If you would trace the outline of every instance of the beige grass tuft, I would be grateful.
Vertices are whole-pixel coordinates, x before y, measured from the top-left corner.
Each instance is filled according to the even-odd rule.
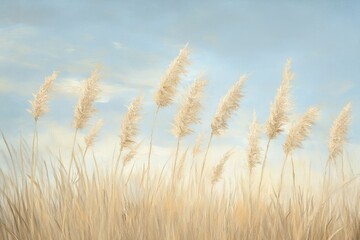
[[[94,101],[96,100],[100,92],[100,88],[98,82],[100,78],[99,75],[99,66],[97,66],[95,70],[92,73],[89,79],[86,80],[83,85],[81,95],[78,102],[76,108],[75,106],[74,127],[77,129],[81,129],[85,127],[88,120],[95,111],[95,109],[93,106]]]
[[[312,126],[314,124],[318,117],[319,113],[319,109],[314,107],[312,107],[308,109],[308,110],[291,128],[287,137],[283,148],[286,155],[288,155],[294,150],[297,148],[301,148],[302,147],[302,143],[309,134]]]
[[[47,77],[37,93],[38,94],[34,94],[34,100],[30,101],[32,108],[30,111],[36,122],[38,118],[46,113],[48,109],[47,104],[49,91],[53,88],[53,83],[58,76],[59,72],[55,71],[54,71],[51,76]]]
[[[349,102],[342,110],[339,115],[335,120],[333,123],[330,134],[329,145],[329,157],[330,159],[334,159],[343,152],[343,146],[346,141],[348,129],[351,121],[351,110],[352,106]]]
[[[211,182],[213,185],[221,179],[223,173],[224,167],[225,164],[233,153],[233,150],[228,150],[230,151],[226,152],[220,161],[214,168],[211,180]]]
[[[259,144],[261,128],[258,122],[257,121],[256,114],[254,111],[253,115],[253,119],[251,124],[249,128],[248,143],[249,144],[247,152],[247,159],[249,172],[251,173],[256,164],[259,164],[260,154],[261,150]]]
[[[288,120],[288,112],[290,111],[291,107],[290,93],[289,92],[291,88],[291,83],[294,78],[294,75],[291,69],[291,61],[289,58],[286,63],[283,75],[283,79],[282,83],[277,92],[275,100],[271,107],[271,112],[266,126],[267,134],[269,139],[273,139],[279,134],[283,131],[283,127]]]
[[[189,48],[187,43],[184,48],[180,50],[179,54],[173,61],[168,68],[166,75],[162,79],[159,87],[155,95],[155,101],[158,107],[165,107],[169,105],[173,102],[177,89],[177,87],[181,79],[181,75],[186,74],[186,67],[189,63]]]
[[[91,147],[93,144],[98,134],[104,123],[104,121],[102,120],[100,120],[95,123],[95,124],[91,129],[89,133],[85,138],[85,141],[86,147]]]
[[[236,82],[221,101],[220,102],[216,113],[211,124],[212,132],[213,135],[221,135],[222,132],[227,129],[227,122],[233,113],[239,108],[240,104],[240,100],[242,97],[242,91],[244,83],[248,76],[244,75],[243,74],[238,82]]]
[[[135,98],[131,104],[129,105],[128,110],[125,114],[123,118],[121,123],[120,144],[121,149],[125,148],[130,147],[135,143],[135,138],[138,132],[138,127],[140,119],[140,113],[142,106],[142,102],[143,98],[144,97],[140,96],[136,98]]]
[[[192,125],[200,122],[199,114],[202,106],[201,101],[203,96],[203,92],[206,85],[208,81],[200,79],[196,79],[190,88],[184,99],[176,116],[174,122],[172,131],[174,135],[178,138],[183,137],[192,133],[194,131],[189,127]]]

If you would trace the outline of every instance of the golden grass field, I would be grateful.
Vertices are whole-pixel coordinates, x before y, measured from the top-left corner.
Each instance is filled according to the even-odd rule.
[[[101,121],[94,125],[83,140],[78,133],[84,131],[95,112],[94,103],[101,91],[98,67],[84,83],[74,114],[72,145],[68,152],[50,157],[39,147],[38,129],[43,127],[38,120],[46,113],[48,98],[59,73],[55,72],[49,76],[31,101],[31,115],[34,121],[33,139],[21,139],[18,144],[9,143],[3,133],[0,184],[0,239],[155,239],[340,239],[360,239],[360,194],[357,176],[343,169],[349,160],[343,154],[351,118],[351,103],[345,105],[329,130],[329,141],[324,143],[328,148],[327,159],[317,159],[324,162],[322,172],[311,184],[300,176],[293,159],[294,153],[311,133],[311,126],[321,123],[318,118],[320,109],[312,107],[294,122],[290,122],[289,115],[292,109],[291,91],[294,75],[291,69],[291,61],[287,60],[283,73],[283,79],[272,103],[268,120],[262,124],[258,123],[255,112],[249,126],[247,139],[246,158],[238,160],[246,163],[247,171],[241,171],[230,183],[224,179],[234,177],[223,172],[229,161],[234,155],[234,150],[230,148],[214,165],[211,160],[218,138],[229,128],[228,121],[239,108],[248,76],[243,75],[220,101],[206,136],[196,139],[196,124],[201,121],[199,114],[204,104],[203,96],[206,91],[207,81],[201,78],[196,79],[179,102],[178,113],[174,116],[172,132],[177,143],[167,160],[170,167],[155,168],[153,154],[153,135],[160,131],[156,118],[170,105],[175,104],[179,84],[188,66],[189,48],[187,44],[169,66],[156,91],[154,98],[157,107],[153,123],[148,123],[152,135],[145,141],[138,141],[138,126],[141,119],[143,98],[139,96],[132,101],[121,122],[119,144],[111,168],[103,167],[92,147],[102,125]],[[269,151],[280,134],[286,136],[283,145],[283,164],[277,172],[269,171],[266,164],[273,159]],[[136,154],[141,146],[148,152],[143,168],[133,168]],[[186,148],[182,140],[190,135],[194,138],[193,145]],[[290,126],[289,131],[284,131],[284,125]],[[270,181],[269,174],[273,176],[277,181]],[[93,164],[94,168],[90,169],[88,164]]]

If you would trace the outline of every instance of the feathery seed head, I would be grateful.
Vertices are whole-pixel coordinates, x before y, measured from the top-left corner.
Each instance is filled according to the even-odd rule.
[[[346,141],[348,129],[351,121],[351,107],[352,109],[351,103],[348,103],[342,110],[339,115],[335,120],[333,123],[330,134],[329,145],[329,157],[330,159],[334,159],[343,152],[343,146]]]
[[[241,76],[239,81],[234,84],[229,90],[227,94],[220,102],[216,113],[213,119],[211,126],[212,130],[212,134],[217,135],[221,135],[222,132],[227,129],[227,122],[233,113],[235,111],[239,108],[240,104],[240,100],[242,97],[242,91],[244,83],[248,76],[244,75],[242,76]]]
[[[140,119],[140,113],[142,106],[142,102],[143,98],[144,97],[140,96],[136,98],[135,98],[131,104],[129,105],[128,110],[125,114],[122,120],[121,124],[120,143],[120,147],[123,148],[131,147],[134,143],[135,142],[134,138],[135,138],[138,132],[138,126]]]
[[[131,147],[130,150],[124,158],[123,160],[123,164],[124,166],[133,159],[136,155],[141,144],[141,142],[136,145]]]
[[[96,123],[91,129],[89,133],[85,138],[85,142],[87,147],[91,147],[93,145],[94,141],[98,134],[98,133],[103,125],[103,120],[100,120],[96,122]]]
[[[46,113],[48,109],[47,108],[48,94],[51,89],[52,89],[54,80],[56,79],[59,73],[60,72],[54,71],[51,76],[47,77],[42,85],[39,90],[37,94],[34,94],[34,100],[29,102],[31,103],[32,109],[28,111],[33,115],[33,116],[36,122],[38,118]]]
[[[251,174],[253,168],[259,163],[260,154],[261,150],[259,144],[260,137],[260,133],[261,129],[259,124],[257,121],[256,114],[254,111],[253,116],[253,120],[249,128],[248,143],[249,144],[247,153],[248,161],[248,168]]]
[[[175,119],[172,130],[174,135],[178,138],[183,137],[192,133],[193,132],[189,125],[195,124],[200,122],[199,114],[202,106],[201,101],[203,94],[204,89],[207,84],[207,80],[196,79],[190,88],[184,99],[176,116]]]
[[[271,109],[270,115],[266,125],[267,134],[269,139],[273,139],[279,134],[283,131],[283,127],[288,120],[288,113],[291,108],[291,102],[290,95],[291,83],[294,78],[294,75],[291,69],[291,61],[289,58],[286,63],[285,68],[283,75],[283,80],[277,92],[274,103],[272,104]]]
[[[75,107],[74,126],[77,129],[81,129],[85,127],[88,120],[91,116],[96,110],[93,106],[94,101],[96,100],[100,91],[99,83],[98,82],[100,78],[99,75],[99,66],[97,66],[95,70],[92,73],[90,77],[84,83],[82,89],[81,95],[78,102],[77,106]]]
[[[196,139],[194,146],[192,150],[193,160],[201,151],[201,146],[204,139],[204,135],[203,134],[199,134],[197,138]]]
[[[283,146],[285,154],[287,155],[297,148],[301,148],[302,147],[302,143],[309,134],[311,129],[311,128],[317,119],[319,114],[319,109],[314,107],[312,107],[308,109],[308,110],[291,128],[285,142],[284,146]]]
[[[180,50],[179,54],[173,61],[169,66],[166,75],[162,79],[159,87],[155,95],[155,100],[156,104],[160,107],[166,107],[172,103],[176,93],[178,85],[181,79],[181,75],[187,73],[185,68],[189,63],[189,49],[187,43],[184,48]]]
[[[230,157],[233,153],[233,150],[229,150],[229,151],[225,153],[225,154],[220,161],[214,168],[212,176],[211,181],[213,185],[221,179],[224,167],[225,164]]]

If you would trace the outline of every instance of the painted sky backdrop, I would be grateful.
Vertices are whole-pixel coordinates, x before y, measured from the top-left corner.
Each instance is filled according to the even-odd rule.
[[[101,65],[103,93],[96,105],[98,112],[91,123],[100,118],[105,119],[105,127],[102,136],[110,142],[117,139],[120,119],[131,99],[140,94],[145,95],[145,106],[140,140],[148,138],[155,107],[152,97],[168,65],[188,41],[191,51],[191,66],[179,90],[186,88],[197,75],[201,74],[209,80],[202,124],[194,129],[208,133],[211,117],[215,112],[218,101],[241,74],[248,73],[250,77],[246,84],[244,97],[238,115],[233,118],[226,136],[221,141],[245,147],[247,129],[253,110],[257,112],[261,122],[265,122],[269,113],[269,106],[281,81],[282,73],[286,59],[290,57],[293,62],[293,70],[296,76],[292,92],[294,100],[294,118],[313,105],[321,107],[321,119],[306,145],[309,149],[325,147],[331,123],[345,104],[351,100],[353,104],[353,118],[349,140],[355,150],[360,145],[360,95],[360,1],[354,1],[56,1],[8,1],[0,0],[0,128],[10,138],[30,135],[33,127],[31,116],[26,111],[29,107],[29,101],[47,76],[55,69],[61,72],[56,82],[56,89],[51,99],[49,112],[40,122],[44,127],[41,131],[48,134],[58,142],[67,142],[72,132],[71,125],[80,82],[88,77],[97,64]],[[174,140],[170,133],[171,124],[176,110],[176,105],[160,113],[159,129],[154,140],[160,146],[173,146]]]

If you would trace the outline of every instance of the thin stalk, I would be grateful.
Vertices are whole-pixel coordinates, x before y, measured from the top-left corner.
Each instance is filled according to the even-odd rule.
[[[121,147],[120,150],[116,163],[115,167],[114,178],[116,178],[119,165],[121,157],[123,151],[123,147]]]
[[[35,120],[34,124],[34,128],[32,144],[31,159],[31,177],[33,181],[35,177],[35,150],[35,146],[37,131],[37,120]]]
[[[88,173],[87,171],[85,159],[87,151],[88,151],[88,146],[87,144],[82,157],[83,170],[85,173],[86,179],[88,183],[89,180]]]
[[[211,133],[208,143],[206,151],[204,156],[203,163],[201,170],[200,177],[200,181],[198,182],[201,182],[203,176],[205,165],[206,165],[208,152],[212,141],[213,135],[213,133]]]
[[[160,108],[160,106],[158,106],[156,111],[155,114],[154,119],[152,125],[151,133],[150,138],[149,151],[148,155],[147,168],[147,174],[149,174],[150,168],[150,162],[152,150],[152,146],[154,130],[156,126],[156,123],[158,115]]]
[[[268,152],[271,139],[269,138],[268,140],[266,149],[263,162],[261,171],[261,175],[258,189],[258,199],[260,196],[261,188],[262,184],[264,171],[267,158],[267,154]]]
[[[293,188],[295,192],[296,190],[296,181],[295,170],[293,156],[291,156],[292,167],[293,181]]]
[[[288,154],[286,154],[285,159],[284,159],[282,167],[280,180],[278,194],[278,199],[280,199],[281,189],[282,191],[283,179],[284,171],[286,163],[288,158]]]
[[[74,153],[76,141],[77,136],[78,132],[79,129],[77,128],[76,127],[73,139],[72,149],[70,162],[69,171],[68,173],[70,177],[73,162],[75,157],[74,154],[76,153]]]
[[[177,140],[177,145],[176,149],[175,158],[173,169],[173,180],[174,180],[176,173],[176,168],[178,156],[180,144],[180,136]]]

